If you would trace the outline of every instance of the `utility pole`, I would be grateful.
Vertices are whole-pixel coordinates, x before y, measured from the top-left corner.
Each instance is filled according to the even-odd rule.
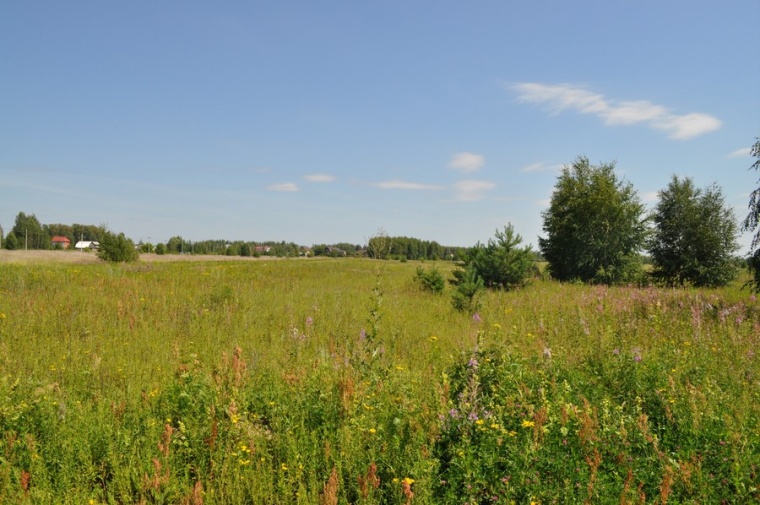
[[[25,250],[28,250],[28,231],[29,230],[25,229]]]

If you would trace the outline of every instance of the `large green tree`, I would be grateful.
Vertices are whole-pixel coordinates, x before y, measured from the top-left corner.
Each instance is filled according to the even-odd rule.
[[[644,246],[647,234],[647,222],[643,206],[632,184],[618,179],[614,171],[614,163],[592,165],[586,157],[578,157],[571,166],[565,166],[557,180],[549,208],[542,213],[545,236],[539,238],[540,249],[548,264],[549,274],[561,281],[579,280],[586,282],[613,284],[635,281],[642,273],[640,253]]]
[[[750,283],[754,291],[760,292],[760,229],[754,236],[751,245],[751,254],[748,261],[748,265],[753,277]],[[760,224],[760,186],[750,194],[749,203],[749,212],[742,224],[742,230],[751,232],[756,230]],[[752,156],[756,158],[755,162],[751,165],[750,170],[760,171],[760,138],[756,138],[756,142],[753,145],[750,152]]]
[[[724,286],[736,277],[737,269],[732,256],[738,250],[736,218],[731,208],[727,206],[721,189],[714,184],[704,189],[697,188],[691,178],[680,179],[674,175],[669,185],[658,193],[659,199],[652,215],[654,230],[648,244],[653,266],[652,276],[663,283],[672,286],[694,285],[700,287],[713,287]]]
[[[51,242],[51,237],[43,228],[41,224],[34,214],[28,215],[23,212],[19,212],[15,220],[14,226],[9,235],[9,240],[12,233],[19,249],[49,249],[52,247]]]

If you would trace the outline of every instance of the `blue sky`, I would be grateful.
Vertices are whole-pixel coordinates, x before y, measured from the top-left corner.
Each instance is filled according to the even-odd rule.
[[[510,221],[527,243],[535,244],[559,169],[583,154],[594,163],[616,161],[619,175],[632,183],[649,206],[673,174],[692,177],[699,187],[717,182],[740,220],[760,174],[750,172],[749,148],[760,133],[760,8],[758,0],[520,1],[361,1],[199,2],[195,1],[63,2],[0,2],[0,224],[8,232],[18,212],[34,213],[42,223],[105,224],[137,241],[162,242],[177,234],[187,239],[282,240],[304,244],[346,242],[362,244],[378,230],[465,247],[488,239]],[[745,250],[751,237],[742,236]]]

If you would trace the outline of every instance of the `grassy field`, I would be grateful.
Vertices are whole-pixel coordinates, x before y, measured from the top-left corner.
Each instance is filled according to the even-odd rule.
[[[487,294],[479,314],[456,313],[448,297],[422,292],[413,280],[416,264],[341,258],[337,260],[228,261],[143,261],[128,265],[45,261],[0,263],[0,503],[360,504],[513,503],[747,503],[760,501],[760,368],[756,354],[760,337],[760,304],[739,287],[720,290],[674,290],[577,286],[537,280],[522,291]]]

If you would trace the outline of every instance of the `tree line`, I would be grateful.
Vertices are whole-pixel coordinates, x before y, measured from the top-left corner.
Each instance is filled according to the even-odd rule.
[[[753,238],[751,255],[747,261],[737,257],[739,225],[732,209],[727,205],[721,188],[715,184],[699,189],[691,178],[673,176],[667,186],[658,192],[658,202],[648,213],[632,184],[618,178],[612,162],[593,166],[586,157],[578,157],[573,164],[562,169],[551,197],[549,208],[542,212],[544,236],[538,239],[540,253],[546,263],[546,274],[559,281],[601,284],[654,284],[675,287],[721,287],[733,282],[742,266],[748,267],[753,276],[748,284],[755,291],[760,291],[760,230]],[[458,310],[476,311],[478,295],[484,288],[512,289],[524,286],[531,276],[539,275],[531,247],[520,247],[522,239],[509,224],[485,245],[479,244],[467,251],[450,281],[454,286],[453,303]],[[424,289],[440,293],[444,288],[444,280],[436,268],[419,269],[415,278]],[[760,187],[750,194],[749,213],[741,225],[741,230],[754,231],[760,228]],[[760,171],[760,139],[752,146],[751,153],[758,160],[749,168]],[[644,269],[645,257],[651,268]]]

